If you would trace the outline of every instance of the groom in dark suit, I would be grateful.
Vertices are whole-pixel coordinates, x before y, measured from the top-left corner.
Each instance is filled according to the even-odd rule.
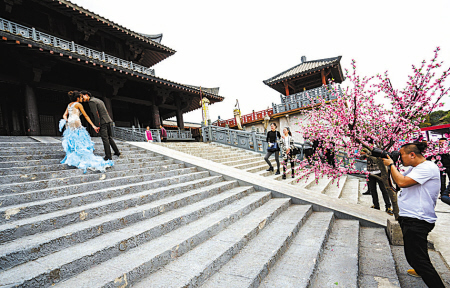
[[[114,151],[116,156],[120,156],[120,153],[112,137],[111,128],[112,119],[110,117],[103,101],[99,99],[92,96],[90,92],[84,90],[80,92],[83,97],[83,102],[88,102],[90,110],[93,115],[93,120],[94,124],[100,127],[99,133],[103,142],[105,154],[105,160],[112,160],[110,145]]]

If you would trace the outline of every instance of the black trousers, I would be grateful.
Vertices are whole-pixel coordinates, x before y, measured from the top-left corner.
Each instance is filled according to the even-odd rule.
[[[277,165],[277,170],[279,170],[280,169],[279,154],[280,151],[268,152],[270,151],[268,151],[265,156],[264,160],[268,163],[269,167],[272,167],[272,165],[270,161],[269,162],[269,157],[273,154],[275,153],[275,158]]]
[[[446,184],[446,176],[448,175],[450,179],[450,167],[448,168],[446,168],[446,170],[439,172],[441,173],[440,177],[441,183],[441,187],[440,194],[443,195],[443,193],[445,190],[447,185]]]
[[[99,132],[104,146],[105,156],[106,159],[112,159],[111,151],[110,146],[111,146],[115,153],[116,154],[120,154],[120,153],[112,137],[111,128],[111,123],[100,124],[100,130]]]
[[[430,231],[434,228],[435,224],[426,222],[426,221],[413,218],[399,216],[398,221],[402,229],[404,244],[404,250],[406,258],[411,267],[415,270],[417,274],[421,276],[423,280],[428,287],[437,288],[445,287],[439,275],[436,271],[431,262],[428,254],[427,241],[427,237]]]
[[[371,194],[373,202],[374,207],[378,209],[379,208],[380,208],[379,200],[376,186],[378,182],[378,185],[382,193],[383,199],[385,203],[385,208],[390,208],[391,204],[389,196],[387,191],[382,181],[381,180],[376,178],[369,175],[368,188],[368,190]]]
[[[292,175],[294,175],[294,157],[296,156],[291,155],[291,150],[289,154],[288,152],[287,156],[286,154],[287,158],[282,160],[284,161],[282,162],[283,166],[283,175],[286,175],[286,171],[288,163],[289,162],[290,162],[292,171]]]

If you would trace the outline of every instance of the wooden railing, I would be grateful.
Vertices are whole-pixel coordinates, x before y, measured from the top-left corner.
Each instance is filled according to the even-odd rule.
[[[2,18],[0,18],[0,30],[39,42],[49,46],[56,47],[94,59],[117,66],[119,69],[124,68],[144,74],[154,76],[155,72],[153,69],[136,64],[131,61],[124,60],[87,47],[76,44],[72,41],[68,41],[45,33],[39,31],[34,28],[30,28],[13,22]]]

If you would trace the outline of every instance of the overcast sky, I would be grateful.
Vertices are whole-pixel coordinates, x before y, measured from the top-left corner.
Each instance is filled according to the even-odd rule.
[[[176,50],[174,55],[154,66],[156,75],[180,83],[206,87],[220,87],[220,94],[225,100],[210,107],[210,114],[213,121],[219,116],[223,119],[232,118],[232,110],[238,98],[242,114],[265,109],[273,103],[280,103],[279,93],[265,85],[263,81],[300,63],[303,55],[311,60],[342,56],[341,64],[343,68],[350,68],[351,59],[356,59],[360,75],[374,75],[388,70],[395,88],[403,88],[411,71],[411,64],[419,64],[424,59],[431,59],[436,46],[441,46],[441,59],[446,67],[450,66],[450,0],[413,1],[393,0],[363,1],[359,0],[285,1],[261,1],[229,0],[225,1],[175,0],[154,1],[144,0],[70,0],[77,4],[136,32],[151,34],[163,33],[162,44]],[[201,111],[197,110],[184,115],[186,122],[201,122]],[[450,109],[450,99],[446,99],[445,109]],[[450,85],[449,79],[446,86]]]

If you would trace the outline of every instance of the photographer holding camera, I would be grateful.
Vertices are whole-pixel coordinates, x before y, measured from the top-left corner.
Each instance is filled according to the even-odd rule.
[[[434,228],[437,217],[434,211],[440,188],[440,172],[438,167],[435,163],[426,160],[422,154],[426,148],[426,144],[422,142],[416,142],[403,145],[400,150],[401,159],[404,166],[412,166],[402,175],[395,166],[393,160],[387,155],[383,159],[384,164],[390,167],[392,178],[395,182],[402,190],[398,195],[399,216],[398,221],[402,229],[404,244],[404,250],[407,261],[413,269],[407,271],[409,275],[422,278],[426,285],[433,288],[444,287],[443,282],[431,263],[428,253],[427,244],[427,237],[430,231]]]

